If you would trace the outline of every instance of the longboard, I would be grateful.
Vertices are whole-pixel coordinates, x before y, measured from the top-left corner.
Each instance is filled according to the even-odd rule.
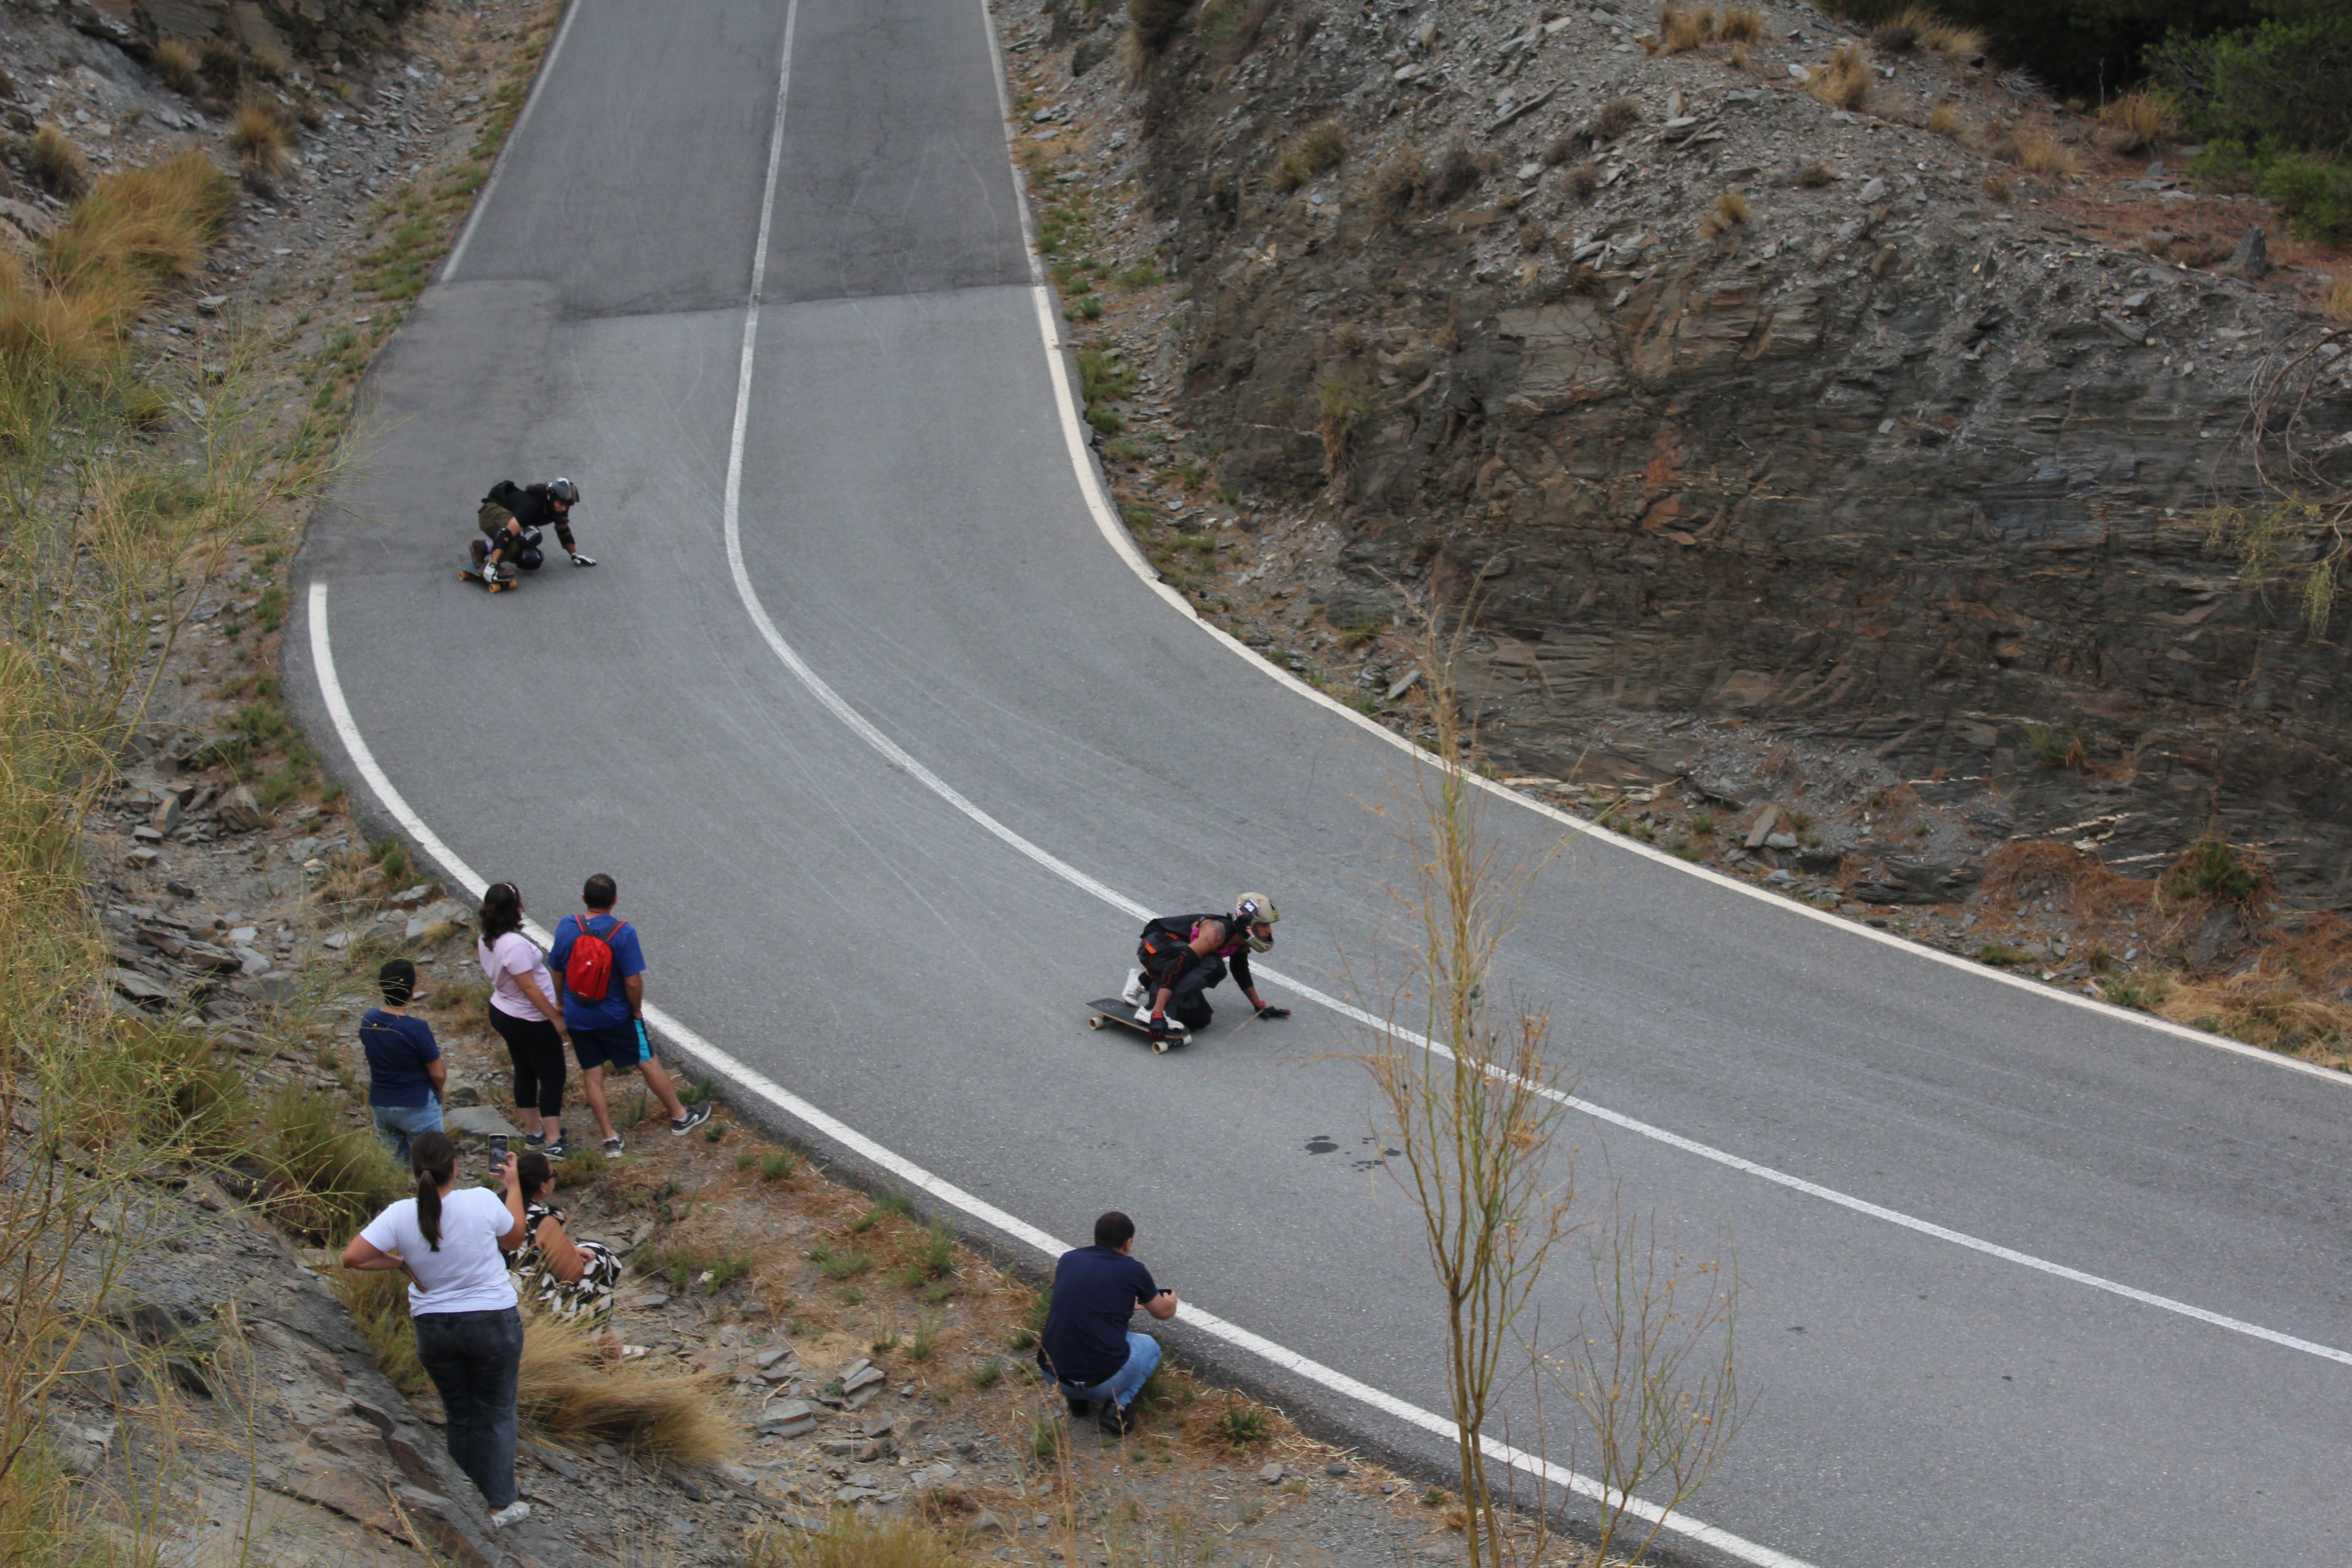
[[[468,559],[461,560],[459,566],[461,578],[483,583],[488,591],[494,593],[511,590],[519,585],[518,581],[512,579],[492,582],[486,578],[481,570]]]
[[[1156,1054],[1164,1054],[1174,1045],[1190,1043],[1191,1035],[1179,1024],[1171,1023],[1175,1032],[1165,1034],[1156,1033],[1134,1017],[1134,1005],[1117,998],[1100,998],[1084,1004],[1090,1010],[1087,1022],[1089,1029],[1100,1029],[1106,1020],[1141,1036],[1150,1041]]]

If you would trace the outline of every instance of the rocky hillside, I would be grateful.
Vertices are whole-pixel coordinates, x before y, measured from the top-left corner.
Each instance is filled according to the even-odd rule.
[[[2137,146],[1946,33],[1862,40],[1802,5],[1696,11],[1672,25],[1632,5],[1213,4],[1184,15],[1155,54],[1113,7],[1045,0],[1020,46],[1053,55],[1047,119],[1095,126],[1049,145],[1131,178],[1142,241],[1155,245],[1190,300],[1149,339],[1195,444],[1257,537],[1219,555],[1226,591],[1295,589],[1281,636],[1377,664],[1380,628],[1417,592],[1476,607],[1466,689],[1505,771],[1550,779],[1665,780],[1772,737],[1823,758],[1825,795],[1859,763],[1949,816],[1972,850],[2014,837],[2063,836],[2144,879],[2209,832],[2257,848],[2291,900],[2331,908],[2352,895],[2341,608],[2309,625],[2304,572],[2329,535],[2240,522],[2215,549],[2212,508],[2334,492],[2352,478],[2352,357],[2317,302],[2345,259],[2295,245],[2261,203],[2183,188],[2176,144]],[[2242,569],[2247,535],[2280,558],[2267,584]]]

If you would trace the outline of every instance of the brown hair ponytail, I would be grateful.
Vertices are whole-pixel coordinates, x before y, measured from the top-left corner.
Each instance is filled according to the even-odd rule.
[[[452,1179],[457,1152],[455,1143],[444,1131],[426,1131],[412,1141],[410,1150],[412,1168],[416,1176],[416,1215],[418,1227],[432,1250],[437,1253],[441,1237],[441,1208],[440,1187]]]

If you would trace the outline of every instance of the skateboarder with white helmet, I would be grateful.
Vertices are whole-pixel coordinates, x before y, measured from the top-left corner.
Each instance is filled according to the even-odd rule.
[[[1143,929],[1137,952],[1138,968],[1131,973],[1122,999],[1137,1007],[1136,1019],[1158,1036],[1203,1028],[1213,1016],[1204,992],[1221,984],[1229,970],[1260,1019],[1286,1019],[1290,1010],[1266,1004],[1255,986],[1249,969],[1249,953],[1268,952],[1273,944],[1272,926],[1280,917],[1272,900],[1262,893],[1245,892],[1223,914],[1180,915],[1155,919]]]

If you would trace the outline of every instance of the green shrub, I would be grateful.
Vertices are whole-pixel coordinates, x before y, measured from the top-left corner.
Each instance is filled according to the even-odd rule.
[[[2002,62],[2025,65],[2037,75],[2065,89],[2090,93],[2105,86],[2109,91],[2137,78],[2145,53],[2173,33],[2200,38],[2221,30],[2248,26],[2282,4],[2325,4],[2325,0],[1938,0],[1927,9],[1943,18],[1984,31]],[[1916,10],[1913,0],[1832,0],[1822,7],[1866,27]]]
[[[2352,162],[2315,153],[2297,153],[2273,158],[2262,169],[2253,184],[2257,195],[2277,202],[2296,235],[2314,243],[2339,244],[2352,238]]]
[[[2243,903],[2253,898],[2262,889],[2263,874],[2225,840],[2209,837],[2192,844],[2166,876],[2168,889],[2176,897]]]

